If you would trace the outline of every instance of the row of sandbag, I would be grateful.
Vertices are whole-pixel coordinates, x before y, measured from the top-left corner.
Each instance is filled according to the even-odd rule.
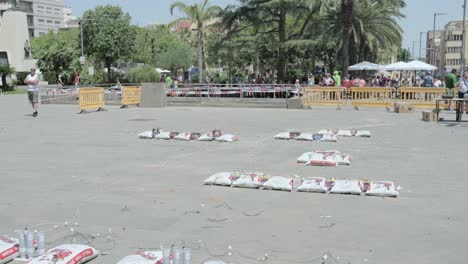
[[[138,137],[142,139],[172,140],[191,141],[208,141],[229,142],[233,142],[238,140],[237,136],[230,134],[225,134],[220,130],[213,130],[212,132],[204,134],[196,132],[188,133],[171,132],[165,131],[161,129],[154,129],[151,131],[146,131],[139,134]]]
[[[73,263],[78,264],[85,263],[99,256],[99,251],[90,246],[77,244],[64,244],[50,249],[44,254],[36,257],[29,260],[25,259],[17,259],[23,261],[27,260],[27,264],[48,264],[53,263],[60,264]],[[20,257],[19,241],[18,239],[6,236],[0,236],[0,264],[4,264]]]
[[[274,136],[275,139],[286,140],[312,141],[335,142],[338,140],[338,137],[371,137],[371,132],[364,130],[354,130],[356,129],[351,130],[329,129],[323,129],[315,133],[305,133],[297,131],[285,132],[280,133]]]
[[[315,166],[334,167],[343,165],[347,165],[347,166],[351,165],[352,158],[350,155],[342,153],[338,151],[334,150],[330,150],[328,151],[321,151],[307,152],[301,155],[297,160],[298,163],[304,163],[308,166]]]
[[[332,193],[337,194],[353,194],[357,195],[364,194],[372,196],[395,197],[399,195],[398,191],[394,183],[389,181],[354,180],[338,180],[334,178],[328,179],[321,177],[311,177],[302,179],[297,187],[295,188],[294,179],[289,177],[277,176],[270,176],[263,173],[220,172],[212,175],[204,181],[204,185],[213,185],[243,188],[292,191],[295,189],[300,192]]]
[[[6,236],[0,235],[0,264],[6,263],[16,259],[22,261],[22,262],[27,261],[28,264],[48,264],[52,263],[59,264],[67,264],[71,263],[78,264],[82,264],[94,259],[99,256],[99,251],[92,247],[87,245],[73,244],[64,244],[50,249],[44,254],[28,260],[28,259],[19,258],[20,254],[19,243],[18,239]],[[116,264],[163,264],[163,255],[162,251],[140,251],[123,258]],[[191,256],[181,256],[182,252],[179,252],[177,258],[182,261],[176,262],[180,264],[190,263]],[[172,261],[175,257],[174,252],[171,252],[170,257]],[[211,262],[212,264],[222,262]],[[206,262],[205,264],[209,264],[210,262]]]

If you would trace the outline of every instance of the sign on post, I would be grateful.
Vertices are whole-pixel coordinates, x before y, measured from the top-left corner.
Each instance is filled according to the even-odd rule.
[[[83,65],[85,64],[85,58],[86,57],[82,56],[80,58],[80,64]]]
[[[88,72],[89,76],[93,76],[94,74],[94,67],[88,67]]]

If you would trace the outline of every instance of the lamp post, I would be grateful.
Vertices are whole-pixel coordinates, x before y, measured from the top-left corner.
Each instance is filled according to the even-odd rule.
[[[419,58],[422,58],[422,38],[423,34],[428,33],[426,32],[420,32],[420,37],[419,41],[420,39],[419,48]]]
[[[435,44],[436,46],[435,39],[436,21],[437,16],[447,15],[447,13],[434,13],[433,28],[433,33],[432,38],[433,46],[431,62],[433,63],[430,63],[434,65],[436,64],[436,60],[435,55],[436,55]]]
[[[463,23],[462,27],[463,27],[462,39],[461,58],[461,73],[462,75],[465,69],[465,43],[466,29],[465,24],[466,18],[466,8],[467,0],[464,0],[463,11]]]

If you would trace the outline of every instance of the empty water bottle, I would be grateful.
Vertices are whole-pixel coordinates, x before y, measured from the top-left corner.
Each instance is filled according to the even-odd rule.
[[[187,247],[183,249],[184,256],[184,260],[183,264],[190,264],[191,262],[191,252],[190,248],[187,248]]]
[[[19,250],[20,258],[27,258],[26,253],[26,247],[25,234],[23,230],[16,230],[18,231],[14,231],[17,233],[19,242]]]
[[[181,248],[177,247],[174,247],[173,250],[173,264],[181,264],[181,252],[182,254]]]
[[[40,256],[45,254],[45,233],[42,231],[36,231],[37,250],[38,255]]]
[[[34,256],[35,249],[34,246],[34,233],[30,231],[26,231],[26,251],[27,257],[28,259],[32,259]]]

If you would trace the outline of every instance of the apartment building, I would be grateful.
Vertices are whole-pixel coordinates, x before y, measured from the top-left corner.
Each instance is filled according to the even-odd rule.
[[[45,34],[50,30],[57,31],[64,26],[64,0],[0,0],[0,15],[2,15],[5,10],[12,8],[23,11],[27,14],[27,24],[30,37],[36,37]]]
[[[428,32],[427,43],[427,61],[432,64],[438,67],[440,72],[447,69],[455,69],[460,72],[462,61],[462,51],[463,41],[465,41],[465,69],[466,65],[468,52],[468,42],[463,39],[463,21],[452,21],[445,25],[444,30],[436,31],[435,34],[435,42],[434,40],[432,31]],[[465,22],[466,31],[468,31],[468,22]]]

